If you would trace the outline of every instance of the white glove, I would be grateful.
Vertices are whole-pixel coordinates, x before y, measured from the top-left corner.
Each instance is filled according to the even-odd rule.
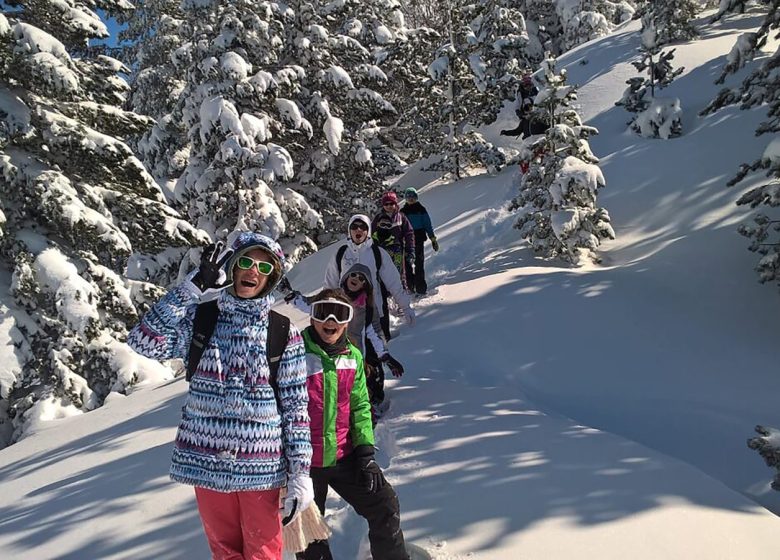
[[[408,326],[413,327],[415,324],[415,313],[411,306],[409,306],[403,310],[404,318]]]
[[[283,517],[282,521],[283,525],[287,525],[310,506],[314,498],[312,479],[307,475],[297,474],[292,476],[288,479],[287,490],[287,494],[284,501],[283,513]]]

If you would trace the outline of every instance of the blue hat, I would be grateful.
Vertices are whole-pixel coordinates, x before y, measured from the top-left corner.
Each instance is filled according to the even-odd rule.
[[[411,187],[405,190],[404,195],[405,198],[418,198],[418,193],[416,189]]]

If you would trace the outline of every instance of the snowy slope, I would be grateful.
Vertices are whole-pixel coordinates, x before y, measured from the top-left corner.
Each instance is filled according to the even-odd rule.
[[[583,113],[602,133],[591,141],[593,150],[601,158],[607,185],[599,200],[611,213],[619,238],[605,247],[604,266],[573,270],[535,259],[519,240],[503,207],[513,194],[514,168],[493,177],[474,177],[455,184],[428,183],[423,173],[409,173],[398,185],[421,187],[421,200],[431,212],[443,250],[430,256],[429,277],[437,292],[417,304],[418,326],[402,329],[391,350],[407,366],[407,375],[389,389],[390,410],[378,429],[381,460],[399,493],[406,537],[441,560],[514,558],[777,559],[780,520],[750,498],[780,511],[780,503],[768,488],[770,472],[744,444],[756,422],[780,426],[774,335],[780,327],[780,302],[773,288],[759,285],[751,268],[756,260],[734,228],[751,213],[733,204],[741,191],[723,186],[741,162],[754,159],[769,139],[752,137],[765,112],[728,109],[702,120],[695,115],[719,89],[712,83],[737,33],[759,25],[750,13],[710,29],[702,40],[678,47],[675,61],[687,68],[668,93],[681,99],[685,113],[684,136],[671,141],[645,140],[625,132],[626,112],[611,105],[621,96],[637,38],[635,23],[607,38],[582,46],[563,59],[580,90]],[[185,386],[180,380],[115,399],[97,412],[56,422],[0,453],[0,552],[3,558],[208,558],[191,489],[167,481],[167,467]],[[329,503],[334,552],[339,560],[364,560],[364,527],[362,522],[336,499]],[[317,288],[332,247],[298,265],[291,275],[293,286],[306,292]],[[498,122],[493,132],[512,123]]]

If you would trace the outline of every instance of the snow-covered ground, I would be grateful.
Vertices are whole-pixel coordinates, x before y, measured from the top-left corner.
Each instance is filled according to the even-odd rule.
[[[757,176],[734,190],[724,186],[740,164],[758,157],[770,139],[752,135],[766,111],[726,109],[704,119],[696,116],[720,88],[713,83],[737,34],[759,26],[759,17],[747,13],[706,29],[701,40],[677,46],[675,62],[686,70],[666,92],[682,101],[684,136],[668,141],[642,139],[626,131],[627,113],[614,105],[635,70],[628,64],[638,43],[636,21],[609,37],[583,46],[561,59],[573,83],[579,83],[583,117],[602,132],[590,142],[608,181],[598,201],[610,211],[618,239],[604,246],[602,266],[573,270],[535,259],[511,227],[514,218],[502,208],[514,193],[515,168],[446,185],[411,171],[397,185],[418,187],[436,226],[442,251],[429,254],[428,271],[434,293],[417,303],[418,321],[414,328],[401,327],[391,351],[407,366],[407,374],[389,389],[390,409],[378,428],[381,461],[400,496],[405,536],[438,559],[767,559],[780,557],[780,520],[761,505],[780,513],[780,499],[768,486],[772,474],[745,444],[756,423],[780,426],[780,377],[776,373],[780,304],[775,288],[759,285],[752,268],[757,260],[734,229],[752,213],[733,204],[741,192],[760,181]],[[179,380],[117,398],[96,412],[55,422],[0,453],[0,551],[3,558],[208,558],[191,489],[169,482],[166,470],[186,385]],[[364,560],[365,525],[336,498],[329,503],[335,558]],[[289,275],[296,289],[316,290],[332,247],[306,260]],[[488,131],[496,142],[510,142],[496,132],[515,123],[509,117]]]

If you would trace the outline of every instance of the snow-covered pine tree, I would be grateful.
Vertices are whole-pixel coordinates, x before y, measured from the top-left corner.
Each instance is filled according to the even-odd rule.
[[[160,186],[168,199],[172,200],[175,181],[182,173],[187,163],[188,147],[187,132],[183,127],[181,115],[172,113],[182,108],[178,102],[186,82],[183,68],[175,65],[171,55],[183,44],[182,34],[183,14],[180,8],[180,0],[148,0],[135,4],[133,9],[117,17],[118,22],[127,26],[119,32],[121,58],[131,70],[130,83],[131,89],[128,99],[128,107],[135,112],[153,117],[157,123],[140,137],[131,139],[131,145]]]
[[[513,8],[509,0],[488,0],[478,3],[471,3],[465,0],[452,0],[449,14],[448,33],[428,69],[432,81],[431,94],[417,106],[422,110],[418,114],[426,129],[434,134],[423,151],[424,155],[443,154],[443,159],[431,167],[452,173],[457,178],[469,165],[481,165],[493,172],[504,164],[503,154],[474,130],[466,130],[470,126],[474,127],[494,122],[504,102],[514,98],[518,83],[524,71],[533,64],[525,49],[528,41],[522,14]]]
[[[660,46],[677,41],[683,41],[695,39],[698,34],[692,20],[696,18],[699,7],[696,0],[652,0],[649,4],[649,9],[647,13],[651,15],[656,35],[655,42]]]
[[[556,56],[562,53],[563,25],[557,10],[557,4],[548,0],[521,0],[516,7],[524,16],[528,38],[527,52],[537,62],[544,59],[545,53],[551,53]]]
[[[546,115],[552,125],[543,137],[535,140],[526,148],[531,157],[528,171],[520,176],[519,192],[509,205],[510,211],[517,211],[519,215],[514,227],[520,230],[522,238],[527,239],[535,252],[546,258],[558,257],[573,264],[579,264],[586,258],[593,258],[602,240],[615,238],[607,210],[596,205],[598,190],[606,185],[596,157],[591,152],[587,138],[598,132],[595,128],[583,125],[580,117],[572,104],[576,98],[576,88],[566,84],[566,71],[556,72],[556,60],[551,58],[542,62],[543,76],[539,78],[545,84],[536,101],[537,110]]]
[[[768,103],[768,119],[761,123],[756,131],[756,135],[777,134],[780,130],[780,86],[776,77],[780,67],[780,48],[771,55],[744,80],[739,88],[726,88],[702,111],[702,115],[711,114],[725,106],[740,103],[740,109],[749,109]],[[777,234],[780,229],[780,219],[774,211],[771,215],[762,213],[755,216],[752,224],[743,224],[737,230],[751,241],[748,249],[762,256],[756,268],[761,282],[774,282],[780,285],[780,241]],[[737,205],[764,206],[772,208],[780,207],[780,142],[776,136],[772,138],[761,157],[749,164],[742,164],[738,173],[726,185],[730,187],[737,185],[752,173],[762,169],[769,178],[769,182],[749,190],[738,199]],[[742,34],[729,56],[729,62],[718,82],[724,81],[726,77],[753,59],[761,47],[765,45],[771,32],[780,29],[780,0],[773,0],[760,29],[755,34]]]
[[[123,342],[127,332],[159,290],[152,284],[164,270],[156,256],[169,248],[204,243],[208,240],[166,205],[162,193],[122,138],[142,131],[150,125],[148,119],[119,108],[129,87],[117,74],[128,72],[118,60],[104,56],[86,56],[89,39],[108,37],[107,27],[85,3],[65,1],[60,3],[14,1],[9,16],[0,15],[0,276],[5,284],[1,315],[12,322],[19,369],[0,380],[4,443],[22,436],[29,423],[90,410],[100,405],[110,391],[121,391],[138,381],[167,375],[167,367],[137,358]],[[131,6],[122,0],[99,3],[110,14]],[[137,257],[135,268],[128,279],[128,260]]]
[[[428,74],[431,54],[441,42],[441,35],[431,28],[420,27],[406,30],[406,40],[395,41],[374,51],[375,57],[385,72],[391,86],[385,94],[386,99],[391,102],[397,111],[396,121],[391,125],[382,128],[380,133],[388,145],[404,160],[412,162],[419,160],[430,143],[438,140],[441,134],[440,130],[427,126],[432,120],[431,115],[437,114],[441,98],[444,94],[441,86],[433,82]]]
[[[323,5],[292,1],[288,5],[295,13],[295,22],[287,27],[287,48],[282,62],[301,68],[301,77],[284,93],[294,100],[301,114],[312,126],[308,139],[293,139],[287,144],[297,166],[296,180],[300,189],[322,214],[326,232],[317,239],[321,244],[342,235],[348,216],[357,212],[372,212],[376,201],[384,189],[383,179],[399,170],[399,161],[379,137],[380,128],[397,120],[397,111],[383,94],[391,85],[372,52],[405,39],[404,19],[396,0],[344,0]]]
[[[609,33],[615,25],[628,21],[633,17],[635,10],[635,2],[626,0],[615,2],[608,0],[519,0],[512,4],[525,16],[529,40],[528,53],[540,60],[546,52],[558,55],[580,44]]]
[[[616,105],[623,106],[634,115],[629,123],[631,129],[645,137],[666,139],[680,135],[682,131],[680,102],[678,98],[669,99],[657,97],[655,91],[667,87],[685,68],[673,69],[671,62],[674,57],[674,49],[662,51],[658,42],[652,17],[649,13],[642,17],[643,26],[641,36],[640,58],[631,64],[645,76],[634,77],[627,80],[628,87]]]
[[[749,438],[747,444],[749,448],[758,452],[768,466],[775,469],[775,475],[771,485],[773,490],[780,491],[780,430],[774,428],[757,425],[754,430],[760,435]]]
[[[720,20],[727,15],[733,13],[744,13],[745,11],[748,0],[719,0],[718,8],[718,12],[710,19],[709,23],[714,23]]]
[[[401,0],[400,3],[404,14],[411,27],[415,29],[426,28],[433,30],[442,35],[446,30],[446,17],[445,12],[447,8],[447,3],[440,0]]]
[[[292,156],[279,139],[283,136],[305,144],[313,135],[312,124],[302,116],[300,107],[293,98],[305,74],[301,67],[283,65],[280,60],[285,48],[285,28],[295,22],[295,14],[290,7],[274,3],[239,0],[227,3],[214,0],[185,0],[182,4],[186,42],[173,53],[174,61],[186,68],[187,83],[181,95],[181,113],[190,146],[187,166],[176,183],[175,200],[194,225],[207,231],[214,240],[226,240],[233,231],[248,230],[260,232],[278,240],[292,263],[317,247],[312,238],[323,227],[320,216],[301,193],[285,185],[294,175]]]
[[[629,6],[619,6],[607,1],[596,2],[589,0],[572,0],[566,1],[560,0],[557,5],[557,9],[562,25],[561,50],[564,52],[586,42],[599,37],[605,36],[610,33],[613,27],[611,20],[597,8],[607,11],[614,18],[619,18],[618,23],[630,20],[633,15],[633,9]]]

